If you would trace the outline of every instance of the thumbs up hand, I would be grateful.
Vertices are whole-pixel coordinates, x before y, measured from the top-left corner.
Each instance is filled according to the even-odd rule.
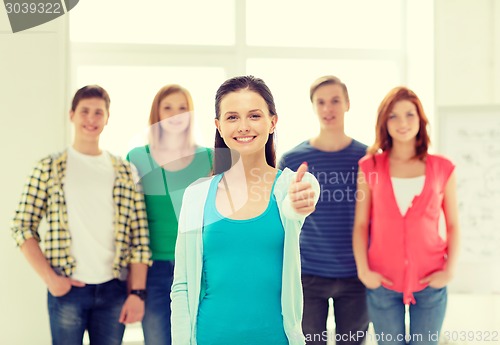
[[[307,162],[303,162],[300,166],[297,171],[295,179],[290,185],[289,190],[289,196],[291,203],[293,209],[299,214],[304,215],[308,215],[312,213],[315,209],[315,201],[314,199],[315,193],[310,183],[301,181],[308,169]]]

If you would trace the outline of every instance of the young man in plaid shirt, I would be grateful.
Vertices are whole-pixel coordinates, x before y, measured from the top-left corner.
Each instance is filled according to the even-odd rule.
[[[12,224],[12,234],[25,257],[48,287],[48,306],[53,345],[81,344],[86,329],[92,345],[121,345],[125,324],[141,321],[144,311],[146,275],[150,257],[148,230],[143,195],[134,182],[131,167],[127,162],[98,148],[100,135],[108,121],[110,100],[107,92],[95,84],[78,89],[73,99],[70,116],[75,129],[74,143],[63,152],[51,155],[39,161],[28,179]],[[40,248],[39,224],[44,216],[49,226],[44,239],[44,251]]]

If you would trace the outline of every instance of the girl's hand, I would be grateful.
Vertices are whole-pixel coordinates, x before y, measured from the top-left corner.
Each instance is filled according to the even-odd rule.
[[[443,271],[438,271],[431,274],[424,278],[419,281],[422,284],[427,284],[431,287],[437,289],[445,287],[451,280],[452,278],[452,274],[446,270],[441,270]]]
[[[393,285],[392,281],[391,281],[380,274],[376,272],[372,271],[368,271],[366,272],[358,275],[359,278],[366,288],[371,289],[375,289],[381,286],[382,284],[383,283],[387,285]]]
[[[305,162],[298,168],[295,181],[292,182],[289,188],[289,196],[291,203],[293,209],[299,214],[304,215],[308,215],[312,213],[315,209],[315,203],[314,198],[315,194],[312,188],[310,183],[306,182],[302,182],[303,177],[307,171],[307,163]]]

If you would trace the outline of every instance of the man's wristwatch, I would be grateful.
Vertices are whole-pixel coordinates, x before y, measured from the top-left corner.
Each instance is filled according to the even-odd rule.
[[[129,294],[136,295],[143,301],[145,301],[147,294],[146,289],[137,289],[135,290],[131,290]]]

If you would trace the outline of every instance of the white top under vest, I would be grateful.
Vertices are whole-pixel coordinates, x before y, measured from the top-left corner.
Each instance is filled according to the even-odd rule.
[[[85,155],[70,147],[68,149],[67,168],[63,186],[67,208],[69,231],[71,235],[71,255],[76,259],[76,268],[72,278],[88,284],[99,284],[113,279],[112,266],[115,254],[114,213],[113,190],[115,175],[111,159],[108,153],[104,151],[98,156]]]
[[[395,198],[401,213],[404,216],[412,204],[414,197],[421,193],[424,185],[425,179],[425,175],[411,178],[403,178],[391,177]]]

